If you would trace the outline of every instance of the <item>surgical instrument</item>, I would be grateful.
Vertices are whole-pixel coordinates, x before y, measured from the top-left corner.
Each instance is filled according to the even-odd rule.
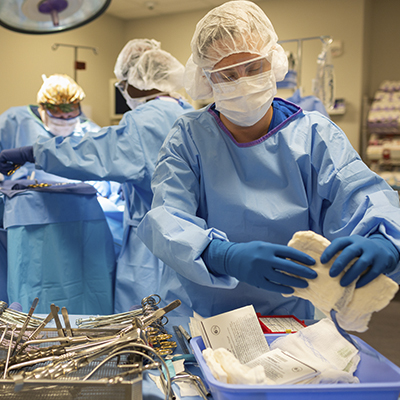
[[[64,332],[60,321],[58,316],[58,312],[59,308],[54,305],[56,304],[51,304],[50,308],[56,325],[57,331],[60,337],[65,337],[65,333]]]
[[[39,298],[36,297],[33,301],[32,304],[25,321],[20,331],[16,341],[15,344],[12,354],[12,356],[16,353],[17,349],[18,346],[28,325],[30,319],[38,303],[39,299]]]
[[[61,310],[64,321],[66,333],[68,337],[72,337],[73,335],[71,326],[69,320],[68,312],[66,308],[67,307],[62,307],[62,309]]]

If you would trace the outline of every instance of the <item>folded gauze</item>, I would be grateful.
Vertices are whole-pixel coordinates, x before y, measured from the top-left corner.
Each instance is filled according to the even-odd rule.
[[[295,233],[289,242],[288,246],[295,248],[309,255],[315,259],[316,264],[310,267],[316,270],[318,274],[317,278],[308,281],[308,288],[294,288],[294,293],[286,296],[296,296],[310,301],[313,305],[324,313],[329,319],[331,309],[338,311],[336,316],[338,324],[344,329],[351,331],[363,332],[367,330],[372,313],[379,311],[388,305],[395,295],[399,288],[398,284],[388,277],[382,274],[366,285],[360,288],[355,289],[356,281],[345,287],[340,286],[340,281],[347,269],[337,276],[333,278],[329,276],[329,271],[333,263],[337,256],[335,256],[327,263],[323,265],[320,261],[320,257],[324,250],[331,242],[325,238],[311,231],[301,231]]]
[[[252,368],[251,368],[243,364],[228,350],[224,348],[218,348],[214,350],[210,348],[205,348],[202,353],[203,356],[214,377],[218,380],[224,383],[237,384],[248,384],[252,385],[259,384],[264,384],[266,379],[264,369],[260,364]]]

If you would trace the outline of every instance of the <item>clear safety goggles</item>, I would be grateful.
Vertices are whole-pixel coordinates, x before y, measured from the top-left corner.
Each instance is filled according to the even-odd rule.
[[[117,87],[121,93],[125,92],[128,86],[128,82],[126,80],[122,80],[120,81],[115,83],[115,87]]]
[[[55,118],[62,119],[66,120],[76,118],[82,114],[80,103],[74,103],[62,104],[56,105],[48,103],[42,104],[46,112],[50,117]]]
[[[227,83],[236,81],[240,78],[245,77],[255,76],[271,69],[271,65],[266,56],[261,56],[245,61],[225,67],[212,70],[207,70],[203,69],[204,73],[209,81],[211,85],[216,84]]]

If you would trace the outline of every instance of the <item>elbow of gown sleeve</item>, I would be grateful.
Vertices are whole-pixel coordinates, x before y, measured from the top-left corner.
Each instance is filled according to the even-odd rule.
[[[200,285],[212,287],[231,288],[236,287],[238,283],[237,279],[226,275],[217,276],[210,273],[202,258],[202,254],[211,241],[215,238],[221,239],[226,241],[227,239],[225,234],[213,228],[207,229],[201,225],[201,219],[191,216],[190,220],[186,214],[177,210],[172,211],[164,206],[160,206],[153,209],[148,212],[139,225],[137,233],[139,237],[155,256],[162,260],[163,262],[185,278]]]

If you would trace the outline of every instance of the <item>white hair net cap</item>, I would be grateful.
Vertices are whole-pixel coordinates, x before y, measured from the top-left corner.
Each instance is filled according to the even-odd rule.
[[[160,49],[160,43],[152,39],[135,39],[128,42],[118,56],[114,71],[117,79],[123,80],[127,80],[129,84],[140,90],[149,90],[156,89],[161,91],[170,93],[183,88],[183,81],[184,67],[179,61],[166,51]]]
[[[152,39],[135,39],[128,42],[121,51],[117,59],[114,69],[114,73],[117,79],[122,80],[127,80],[128,78],[129,70],[134,67],[137,63],[140,57],[144,52],[155,49],[160,49],[161,44],[157,41]]]
[[[194,99],[202,99],[212,97],[212,88],[204,74],[202,69],[211,69],[224,58],[230,55],[244,52],[267,57],[271,64],[271,68],[277,81],[283,80],[288,70],[288,61],[284,49],[277,43],[278,37],[270,21],[261,8],[251,1],[243,0],[241,1],[229,1],[215,8],[205,15],[197,24],[191,43],[192,54],[187,62],[184,79],[186,92]]]

